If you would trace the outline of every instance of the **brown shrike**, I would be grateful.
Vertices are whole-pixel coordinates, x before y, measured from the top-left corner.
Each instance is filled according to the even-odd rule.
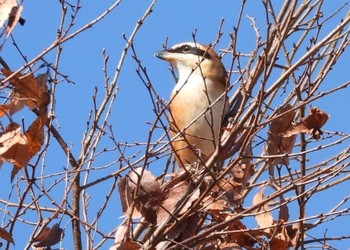
[[[226,93],[227,89],[227,73],[219,57],[214,50],[207,46],[192,42],[187,42],[174,45],[170,48],[155,54],[158,58],[165,60],[172,64],[178,73],[178,80],[171,94],[169,105],[169,113],[171,144],[175,154],[178,166],[183,167],[187,164],[191,164],[199,161],[203,162],[213,153],[220,142],[220,135],[224,117],[229,112],[229,107]]]

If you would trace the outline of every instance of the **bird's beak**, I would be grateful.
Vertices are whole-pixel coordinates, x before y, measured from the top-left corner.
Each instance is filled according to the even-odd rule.
[[[154,55],[160,59],[168,61],[171,61],[173,58],[172,53],[167,52],[169,51],[163,50],[165,51],[159,51],[154,54]]]

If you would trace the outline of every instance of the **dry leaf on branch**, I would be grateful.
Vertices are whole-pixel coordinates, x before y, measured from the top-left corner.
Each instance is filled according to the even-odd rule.
[[[166,197],[163,201],[161,206],[157,212],[157,224],[158,224],[164,221],[168,218],[171,213],[173,217],[174,216],[178,216],[186,212],[191,206],[194,201],[198,199],[200,193],[199,189],[193,190],[190,183],[186,181],[182,181],[178,182],[179,180],[175,179],[169,182],[168,182],[163,191],[166,195]],[[181,207],[176,214],[173,214],[174,210],[178,208],[180,205]],[[184,198],[186,198],[185,204],[183,202]]]
[[[37,236],[33,238],[33,241],[38,242],[36,241],[40,242],[36,244],[35,247],[50,247],[56,244],[60,241],[64,234],[64,232],[62,228],[60,228],[58,223],[55,224],[51,227],[53,228],[48,227],[44,228]]]
[[[276,111],[276,115],[282,114],[281,116],[271,122],[270,127],[268,134],[267,144],[265,148],[265,152],[269,155],[274,155],[287,154],[291,152],[293,148],[295,140],[295,136],[285,137],[282,135],[292,127],[292,123],[295,115],[295,111],[288,111],[292,109],[292,106],[288,104],[285,106],[280,108]],[[279,158],[275,158],[269,159],[270,165],[281,164],[288,165],[288,157],[281,157]]]
[[[254,231],[249,232],[244,232],[248,228],[240,221],[235,221],[229,226],[228,231],[230,231],[229,237],[226,241],[227,243],[232,242],[237,243],[239,246],[244,247],[248,249],[252,249],[253,246],[257,243],[257,239],[260,235],[254,235]]]
[[[255,173],[254,164],[253,165],[251,156],[253,155],[252,150],[251,143],[247,143],[249,144],[244,148],[242,153],[243,156],[239,163],[234,166],[231,171],[234,181],[241,184],[241,190],[245,189],[251,176]]]
[[[286,131],[283,134],[284,137],[291,137],[299,133],[307,133],[311,135],[314,139],[319,139],[323,132],[320,130],[327,121],[329,117],[329,115],[325,112],[316,107],[314,107],[309,110],[309,114],[307,117],[302,119],[299,123],[290,128]]]
[[[260,228],[263,228],[263,231],[270,234],[271,228],[268,227],[271,227],[274,223],[273,217],[271,211],[269,211],[269,207],[267,203],[265,203],[259,207],[255,212],[254,216]],[[263,202],[264,198],[264,188],[262,188],[253,198],[252,204],[255,206]]]
[[[290,238],[286,229],[283,225],[279,229],[280,232],[277,233],[273,235],[273,236],[269,243],[269,249],[274,250],[288,250],[289,248],[290,242]]]
[[[289,210],[287,204],[286,204],[284,199],[282,196],[280,199],[280,205],[281,203],[280,207],[278,220],[282,222],[287,222],[289,219]]]
[[[240,245],[234,242],[229,242],[231,243],[225,243],[221,244],[219,248],[217,249],[222,250],[240,250],[243,248]]]
[[[139,243],[135,241],[127,240],[129,241],[123,242],[121,243],[116,246],[111,247],[110,250],[140,250],[142,249],[142,245]]]
[[[44,123],[41,117],[38,117],[31,125],[26,132],[22,136],[20,126],[16,123],[13,122],[8,125],[3,133],[0,133],[0,160],[10,162],[14,167],[11,176],[11,181],[15,175],[21,168],[26,166],[31,158],[39,151],[42,145],[44,136],[43,133],[43,129]]]
[[[298,245],[299,239],[301,232],[301,227],[300,229],[301,223],[297,222],[298,223],[294,223],[291,225],[286,226],[286,228],[288,235],[290,239],[290,245],[294,247]],[[313,227],[314,227],[314,225],[310,223],[303,223],[304,231],[308,230]]]
[[[17,123],[11,122],[6,128],[4,132],[0,134],[0,157],[1,161],[6,161],[12,164],[17,168],[21,168],[21,167],[26,165],[30,159],[29,154],[29,148],[25,136],[21,134],[21,127]]]
[[[14,87],[12,96],[10,104],[1,107],[2,113],[10,111],[9,113],[18,111],[22,106],[23,108],[23,103],[28,106],[32,110],[38,108],[39,114],[44,116],[47,111],[47,106],[50,101],[47,85],[48,74],[43,74],[36,77],[36,79],[32,74],[24,75],[19,73],[9,79],[9,83]],[[2,69],[2,72],[5,77],[7,77],[14,73],[7,69]]]
[[[147,170],[142,170],[142,167],[134,170],[125,178],[119,183],[119,191],[121,198],[122,202],[123,212],[128,216],[135,218],[141,214],[148,222],[153,224],[157,222],[156,213],[160,204],[161,204],[163,197],[163,193],[160,188],[160,185],[155,176],[153,176],[151,172]]]
[[[43,128],[47,119],[47,106],[49,103],[49,97],[47,85],[46,85],[48,74],[39,75],[35,79],[33,75],[27,75],[17,74],[9,80],[10,85],[12,85],[13,89],[9,99],[11,103],[0,105],[0,118],[5,114],[11,115],[17,112],[26,104],[31,109],[38,109],[38,116],[23,135],[20,132],[20,126],[16,123],[13,122],[8,125],[4,132],[0,134],[0,160],[12,163],[14,166],[11,176],[11,180],[21,168],[26,166],[31,158],[39,151],[43,143],[44,135]],[[7,77],[13,73],[9,70],[3,69],[0,71]]]
[[[119,182],[118,185],[118,189],[120,197],[122,208],[122,210],[125,216],[129,216],[132,218],[137,218],[141,217],[141,213],[135,208],[133,208],[133,201],[131,193],[127,179],[127,177],[122,177]]]
[[[220,218],[223,220],[226,218],[229,212],[227,211],[228,209],[228,202],[222,197],[215,199],[215,198],[211,196],[208,196],[203,199],[203,203],[202,205],[204,210],[214,218]]]
[[[11,116],[22,109],[23,108],[25,104],[24,102],[18,94],[14,92],[13,91],[9,97],[10,101],[10,103],[8,104],[1,104],[0,107],[0,117],[5,116],[3,115],[7,114]]]
[[[38,117],[29,127],[25,133],[24,134],[25,138],[26,137],[29,148],[28,153],[29,153],[29,157],[32,158],[40,149],[43,143],[44,137],[44,133],[43,128],[45,124],[46,120],[46,117]]]
[[[0,238],[5,239],[7,242],[15,244],[14,243],[14,241],[11,234],[9,233],[4,229],[0,227]]]
[[[225,178],[218,181],[216,181],[216,184],[213,190],[215,193],[216,191],[216,197],[223,196],[230,206],[236,206],[241,204],[242,200],[241,184],[233,180],[226,178]]]

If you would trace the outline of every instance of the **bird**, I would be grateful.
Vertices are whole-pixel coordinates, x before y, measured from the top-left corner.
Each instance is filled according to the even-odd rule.
[[[209,46],[193,42],[183,42],[175,45],[167,49],[155,53],[155,56],[170,63],[177,72],[177,82],[171,93],[168,105],[169,113],[168,118],[170,126],[170,142],[178,166],[184,168],[191,167],[195,163],[203,164],[214,152],[219,143],[223,121],[229,110],[227,91],[228,82],[227,77],[227,72],[220,58],[214,50]]]

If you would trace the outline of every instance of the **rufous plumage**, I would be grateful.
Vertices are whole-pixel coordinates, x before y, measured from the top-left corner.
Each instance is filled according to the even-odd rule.
[[[187,42],[174,45],[170,48],[155,54],[158,58],[165,60],[172,64],[178,73],[178,80],[171,94],[169,102],[169,115],[171,144],[175,154],[177,163],[181,167],[185,167],[196,162],[203,163],[215,150],[219,143],[222,125],[229,108],[226,92],[227,92],[227,73],[219,57],[211,47],[192,42]]]

